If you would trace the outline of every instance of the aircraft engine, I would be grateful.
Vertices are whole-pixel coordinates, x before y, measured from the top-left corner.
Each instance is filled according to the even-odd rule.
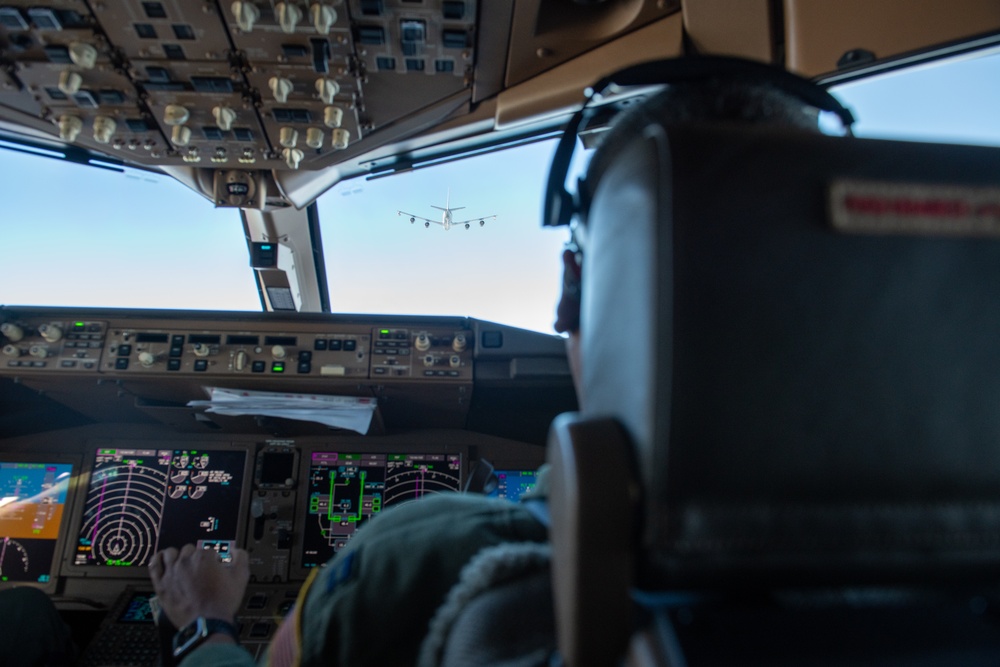
[[[484,220],[480,220],[479,223],[481,227],[484,226],[485,223]]]
[[[415,218],[414,217],[410,217],[409,220],[411,224],[415,222]]]
[[[425,228],[429,228],[429,222],[425,222],[424,224]]]
[[[469,230],[470,226],[467,222],[465,225],[465,229]]]

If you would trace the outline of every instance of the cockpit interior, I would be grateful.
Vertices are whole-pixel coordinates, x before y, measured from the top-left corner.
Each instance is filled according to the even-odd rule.
[[[44,590],[73,630],[81,665],[158,664],[147,565],[157,549],[191,543],[226,556],[235,547],[250,552],[251,581],[238,617],[242,646],[261,655],[305,581],[383,509],[427,494],[464,491],[518,500],[547,460],[565,468],[572,435],[552,426],[560,415],[617,416],[641,443],[636,405],[671,392],[664,357],[683,348],[640,312],[665,307],[609,268],[605,318],[594,327],[587,402],[578,396],[562,336],[551,329],[560,287],[559,251],[572,240],[565,228],[542,228],[542,202],[555,143],[595,82],[629,66],[667,59],[722,56],[769,64],[807,79],[845,102],[859,120],[854,135],[829,141],[927,142],[905,155],[922,164],[956,165],[926,172],[940,181],[996,165],[998,78],[945,76],[951,88],[922,91],[944,101],[964,86],[993,97],[966,105],[993,119],[992,135],[960,136],[975,123],[941,116],[924,136],[906,126],[915,102],[880,113],[873,93],[901,96],[889,83],[954,62],[998,73],[1000,1],[912,2],[901,0],[61,0],[0,0],[0,169],[4,174],[0,227],[8,241],[0,280],[0,589],[27,586]],[[663,83],[613,86],[591,105],[574,138],[584,161],[617,114],[656,92]],[[610,445],[605,479],[599,463],[579,491],[599,498],[620,479]],[[895,170],[896,153],[875,148],[829,161],[853,169],[863,159]],[[993,189],[979,209],[996,227],[998,171],[972,176],[977,187]],[[642,453],[637,478],[654,495],[660,455]],[[565,665],[608,664],[578,636]],[[620,536],[601,518],[566,538]],[[691,582],[725,581],[724,564],[694,573]],[[736,412],[782,418],[763,401]],[[674,497],[669,489],[635,514],[646,516]],[[154,181],[170,190],[155,203],[141,192]],[[158,267],[150,278],[122,268],[125,261]],[[767,137],[749,145],[814,151]],[[627,225],[603,238],[610,248],[634,233]],[[677,152],[697,161],[701,149],[677,138]],[[804,314],[794,334],[821,337]],[[742,376],[718,363],[703,367],[730,378]],[[706,511],[691,522],[728,521]],[[764,579],[783,567],[777,560],[759,572]],[[747,159],[743,174],[770,165]],[[724,135],[703,140],[744,147]],[[461,191],[462,171],[478,184]],[[533,235],[506,238],[516,226]],[[660,535],[639,541],[661,548]],[[805,311],[780,310],[786,321]],[[999,527],[988,512],[976,520]],[[221,284],[238,283],[239,298]]]

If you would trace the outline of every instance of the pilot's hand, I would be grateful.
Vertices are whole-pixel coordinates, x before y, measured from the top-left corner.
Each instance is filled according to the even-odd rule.
[[[155,554],[149,564],[150,576],[160,604],[170,621],[178,628],[182,628],[200,616],[233,621],[242,600],[249,577],[248,553],[241,549],[233,550],[231,563],[222,563],[214,550],[197,549],[194,544],[188,544],[179,549],[169,548]]]

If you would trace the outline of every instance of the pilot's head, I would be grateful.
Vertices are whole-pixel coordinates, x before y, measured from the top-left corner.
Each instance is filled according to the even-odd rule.
[[[772,85],[727,77],[718,77],[702,81],[672,84],[642,103],[630,107],[615,118],[609,130],[605,132],[587,167],[585,178],[581,182],[579,196],[583,210],[574,223],[573,240],[564,251],[562,257],[564,271],[561,297],[556,309],[555,331],[567,335],[567,350],[574,379],[580,394],[581,365],[579,332],[580,328],[582,283],[589,198],[603,175],[619,154],[620,147],[651,124],[670,124],[691,121],[703,121],[742,125],[769,126],[811,132],[819,132],[819,111],[796,96]]]

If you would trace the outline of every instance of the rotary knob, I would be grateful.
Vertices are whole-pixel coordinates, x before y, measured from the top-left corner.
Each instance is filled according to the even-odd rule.
[[[236,0],[231,7],[232,11],[241,30],[247,33],[252,32],[254,25],[259,19],[261,15],[260,10],[251,2],[247,2],[240,0]]]
[[[234,121],[236,120],[237,116],[236,112],[232,109],[228,107],[220,105],[213,108],[212,113],[217,125],[221,130],[226,131],[231,130]]]
[[[418,351],[425,351],[429,349],[431,345],[430,338],[426,332],[419,332],[415,338],[414,345]]]
[[[82,120],[76,116],[65,114],[60,117],[58,121],[58,125],[60,137],[63,141],[72,142],[76,140],[77,136],[81,133],[83,126]]]
[[[113,118],[103,115],[99,115],[94,118],[92,126],[94,140],[99,143],[105,144],[109,143],[117,128],[117,123]]]
[[[95,67],[98,52],[96,48],[89,44],[81,42],[72,42],[69,46],[68,50],[71,61],[78,66],[84,69],[89,70]]]
[[[3,355],[10,357],[19,357],[22,353],[21,349],[16,346],[11,344],[6,344],[2,349]]]
[[[302,150],[294,148],[284,148],[282,151],[282,156],[289,168],[294,170],[298,169],[301,161],[304,157],[304,154]]]
[[[211,349],[209,345],[201,343],[195,343],[193,346],[193,351],[195,355],[199,357],[206,357],[210,355]]]
[[[467,341],[466,337],[462,334],[456,334],[452,341],[452,347],[455,352],[461,352],[465,350],[467,346]]]
[[[19,342],[24,336],[23,328],[11,322],[6,322],[0,325],[0,332],[12,342]]]
[[[343,108],[336,106],[328,106],[324,108],[324,123],[327,127],[334,128],[338,128],[342,125],[344,113]]]
[[[317,149],[322,148],[324,137],[324,133],[322,129],[315,127],[311,127],[307,129],[306,138],[306,143],[310,148]]]
[[[58,326],[54,324],[43,324],[38,327],[38,331],[41,337],[47,342],[52,343],[59,341],[63,335],[62,329]]]
[[[292,81],[283,77],[274,76],[270,78],[268,84],[274,98],[278,102],[283,104],[287,102],[288,96],[294,89],[294,85]]]
[[[319,34],[329,34],[330,29],[337,19],[337,13],[333,8],[325,4],[319,3],[315,3],[310,6],[310,15],[313,25]]]
[[[69,96],[75,95],[79,91],[83,81],[82,76],[78,73],[70,70],[66,70],[60,73],[57,86],[60,91]]]
[[[315,83],[316,90],[319,97],[324,103],[328,105],[332,103],[335,97],[340,92],[340,86],[336,81],[328,78],[318,78]]]
[[[271,353],[273,358],[277,360],[282,360],[286,358],[287,354],[286,348],[282,345],[274,345],[271,349]]]
[[[48,350],[46,346],[40,345],[32,345],[29,349],[29,354],[34,357],[43,359],[48,356]]]
[[[283,32],[291,34],[295,32],[296,25],[300,22],[303,16],[302,10],[295,4],[291,2],[278,2],[275,7],[278,22]]]
[[[338,128],[333,130],[331,137],[332,137],[332,144],[334,148],[342,150],[347,148],[350,142],[350,135],[348,131],[342,128]]]

